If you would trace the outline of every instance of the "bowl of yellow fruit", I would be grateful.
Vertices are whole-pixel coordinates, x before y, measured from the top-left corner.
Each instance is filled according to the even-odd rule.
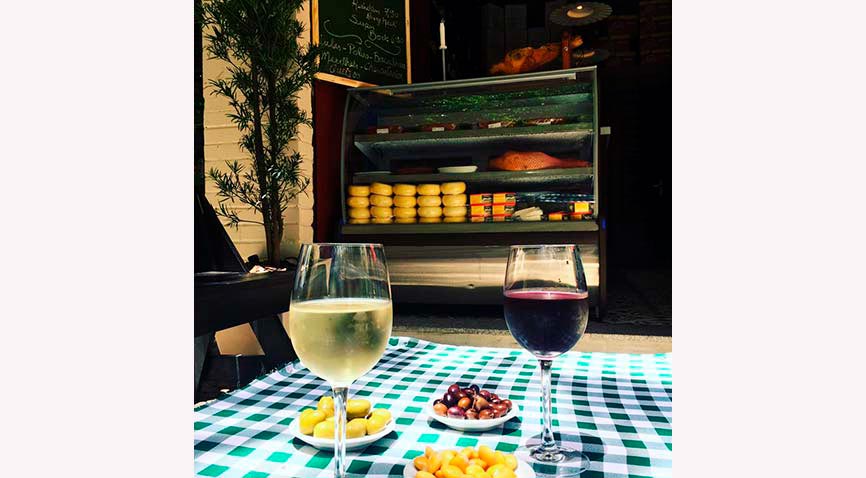
[[[349,399],[347,403],[346,449],[350,450],[364,447],[389,434],[395,427],[389,410],[381,408],[372,409],[372,405],[368,400],[360,399]],[[334,420],[334,404],[332,396],[323,396],[319,401],[315,409],[309,408],[302,410],[289,426],[289,431],[292,436],[318,449],[327,450],[333,450],[334,446],[335,425]]]
[[[485,445],[481,445],[476,449],[472,447],[466,447],[461,450],[445,450],[438,452],[427,446],[424,454],[418,456],[404,468],[403,478],[535,478],[536,474],[530,465],[511,454],[496,451]]]

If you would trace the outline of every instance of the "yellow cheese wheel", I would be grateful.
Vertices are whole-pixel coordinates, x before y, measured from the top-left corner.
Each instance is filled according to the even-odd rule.
[[[421,184],[417,186],[417,195],[424,195],[431,196],[440,194],[440,184]]]
[[[435,207],[418,207],[418,215],[423,218],[438,217],[442,216],[442,208],[437,206]]]
[[[446,223],[460,223],[468,221],[466,216],[455,216],[447,217],[447,215],[444,219],[445,224]]]
[[[466,184],[463,182],[449,182],[441,184],[441,190],[443,195],[450,195],[461,194],[466,191]]]
[[[456,194],[452,195],[442,195],[442,204],[447,207],[464,206],[467,204],[467,198],[465,194]]]
[[[409,184],[395,184],[393,187],[393,191],[394,195],[399,196],[416,196],[416,186]]]
[[[442,218],[440,217],[421,217],[419,220],[420,223],[440,223],[442,222]]]
[[[349,224],[369,224],[371,219],[367,218],[361,219],[355,218],[350,218],[349,220]]]
[[[368,197],[354,196],[349,196],[347,199],[347,205],[351,208],[366,208],[370,205],[370,201]]]
[[[415,196],[394,196],[393,203],[395,207],[404,208],[414,208],[417,203]]]
[[[410,208],[401,208],[397,207],[399,208],[394,208],[393,212],[395,217],[400,218],[414,218],[416,215],[416,210],[414,207]]]
[[[365,219],[370,218],[370,210],[367,208],[349,208],[348,213],[350,218],[361,219]]]
[[[435,207],[441,205],[441,197],[437,195],[433,196],[426,195],[422,195],[417,197],[417,203],[419,207]]]
[[[391,196],[393,192],[391,186],[387,184],[379,183],[375,182],[370,185],[370,191],[374,194],[386,196]]]
[[[383,207],[391,207],[393,203],[391,196],[384,196],[376,194],[372,194],[369,198],[369,201],[372,206]]]
[[[449,217],[465,217],[467,214],[467,210],[466,206],[457,206],[453,207],[447,207],[443,208],[443,212],[444,216]]]
[[[369,196],[370,192],[370,187],[366,185],[350,185],[348,188],[348,192],[350,196],[363,197]]]
[[[395,220],[396,223],[401,224],[407,224],[416,223],[417,219],[414,217],[397,217]]]
[[[388,218],[383,218],[373,217],[371,221],[375,224],[389,224],[393,223],[393,221],[390,217]]]
[[[391,207],[374,207],[369,208],[371,213],[374,218],[391,218],[393,215]]]

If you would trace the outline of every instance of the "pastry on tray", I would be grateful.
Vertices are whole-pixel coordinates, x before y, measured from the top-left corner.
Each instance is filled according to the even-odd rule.
[[[494,121],[479,121],[477,124],[478,128],[483,129],[489,129],[500,128],[513,127],[517,122],[513,120],[496,120]]]
[[[548,118],[536,118],[532,119],[524,120],[524,124],[534,126],[551,125],[562,124],[566,122],[566,119],[561,117],[550,117]]]
[[[380,134],[399,133],[403,132],[403,128],[398,125],[387,125],[383,126],[372,126],[367,128],[366,131],[367,134]]]
[[[431,132],[452,131],[456,129],[458,125],[455,123],[433,123],[419,126],[419,130],[425,132]]]

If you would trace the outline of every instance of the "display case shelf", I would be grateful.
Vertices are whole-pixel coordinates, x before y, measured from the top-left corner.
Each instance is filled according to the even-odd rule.
[[[353,180],[353,184],[368,184],[373,182],[388,183],[420,183],[425,182],[432,183],[456,181],[462,181],[472,185],[518,185],[542,183],[549,186],[571,185],[578,181],[593,179],[593,168],[587,168],[552,169],[525,171],[484,171],[469,173],[437,173],[402,175],[390,174],[356,174]]]
[[[475,233],[509,233],[532,232],[567,232],[598,231],[598,224],[592,220],[582,221],[522,221],[490,223],[470,223],[404,224],[349,224],[343,225],[342,232],[346,235],[406,234],[452,234]]]
[[[480,150],[519,148],[523,150],[536,149],[543,151],[563,151],[576,148],[581,140],[593,134],[592,123],[574,123],[555,125],[512,127],[506,128],[457,130],[436,132],[413,132],[386,134],[363,134],[355,135],[354,144],[369,159],[380,160],[384,158],[406,157],[427,158],[445,153],[449,155],[469,153]]]

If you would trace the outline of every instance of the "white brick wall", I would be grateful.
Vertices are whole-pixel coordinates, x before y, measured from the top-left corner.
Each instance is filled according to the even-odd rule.
[[[225,161],[239,160],[247,169],[251,167],[250,156],[238,146],[239,132],[233,123],[225,116],[231,110],[226,99],[220,96],[212,95],[208,80],[226,75],[225,63],[208,57],[209,53],[205,52],[203,62],[203,73],[205,85],[205,107],[204,118],[205,140],[205,172],[212,168],[225,169]],[[305,193],[300,195],[289,207],[284,214],[285,225],[282,252],[284,257],[295,256],[301,242],[311,242],[313,238],[312,222],[313,216],[313,187],[311,182]],[[264,258],[266,254],[266,247],[263,227],[256,224],[242,223],[238,228],[228,227],[227,231],[244,260],[250,255],[257,254]],[[299,151],[304,159],[301,169],[306,176],[312,178],[313,155],[312,138],[312,128],[304,126],[299,129],[299,138],[289,147]],[[206,196],[214,207],[218,208],[217,189],[210,179],[206,177]],[[306,28],[302,43],[309,42],[309,1],[298,16]],[[309,88],[300,93],[299,106],[311,115],[311,94]],[[260,217],[250,208],[237,204],[235,208],[241,216],[261,221]]]

